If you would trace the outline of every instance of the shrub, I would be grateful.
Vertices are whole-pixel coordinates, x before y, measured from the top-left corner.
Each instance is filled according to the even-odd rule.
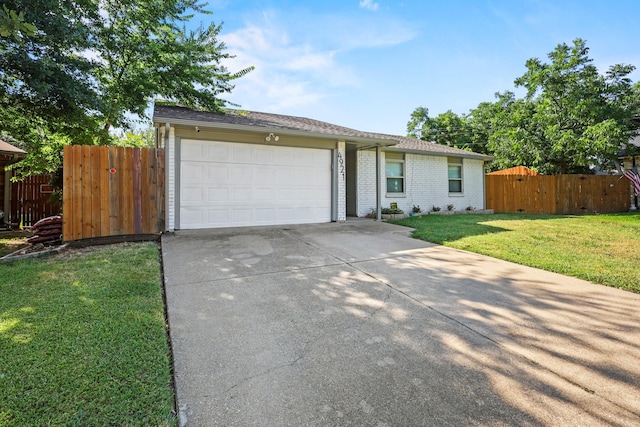
[[[403,210],[398,208],[394,209],[388,208],[382,208],[381,213],[384,214],[403,214],[404,212]]]

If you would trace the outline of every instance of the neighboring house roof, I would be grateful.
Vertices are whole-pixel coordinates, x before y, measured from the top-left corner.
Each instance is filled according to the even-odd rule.
[[[6,142],[2,140],[0,140],[0,153],[7,154],[26,154],[26,151],[25,151]]]
[[[524,166],[518,166],[514,167],[489,173],[486,175],[508,175],[529,176],[535,176],[539,175],[539,173],[531,169]]]
[[[322,137],[332,137],[367,144],[385,146],[388,151],[417,152],[443,156],[444,155],[491,160],[489,156],[407,137],[362,131],[312,119],[301,117],[250,111],[234,110],[227,110],[225,114],[191,109],[185,107],[156,104],[154,110],[153,118],[154,122],[168,122],[174,124],[187,124],[197,126],[211,126],[219,128],[253,130],[260,127],[266,132],[275,132]]]
[[[640,130],[636,130],[636,136],[630,139],[629,141],[630,145],[637,146],[635,147],[640,147]],[[627,152],[627,148],[623,149],[618,153],[618,157],[625,157],[629,155],[631,155]]]

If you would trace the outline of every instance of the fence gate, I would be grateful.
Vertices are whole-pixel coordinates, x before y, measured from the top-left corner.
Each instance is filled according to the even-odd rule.
[[[164,230],[164,222],[165,202],[164,198],[165,156],[163,149],[134,148],[74,145],[64,147],[63,212],[63,241],[91,238],[124,235],[156,234]]]
[[[41,219],[60,213],[61,207],[59,202],[52,200],[52,186],[50,185],[51,175],[47,174],[30,176],[21,181],[11,183],[11,189],[10,193],[11,205],[9,216],[5,221],[16,225],[22,224],[24,227],[31,226]]]

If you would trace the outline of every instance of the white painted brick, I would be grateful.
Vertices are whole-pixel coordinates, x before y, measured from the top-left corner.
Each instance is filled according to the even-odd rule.
[[[338,141],[337,148],[337,156],[338,164],[335,172],[337,175],[337,221],[341,222],[346,221],[346,153],[345,149],[346,145],[344,140]]]
[[[165,184],[166,186],[166,224],[165,226],[167,231],[173,231],[175,228],[175,217],[176,199],[175,201],[176,170],[175,166],[176,160],[175,127],[171,127],[169,133],[166,150],[166,176],[167,180]]]
[[[397,203],[399,208],[407,212],[411,212],[413,205],[420,206],[423,211],[430,211],[434,205],[446,211],[447,205],[452,204],[456,210],[462,210],[470,206],[479,209],[484,209],[484,165],[482,160],[463,159],[463,193],[459,195],[450,195],[448,189],[448,162],[447,157],[416,154],[405,154],[405,192],[403,196],[386,196],[386,179],[384,173],[384,153],[383,151],[381,161],[380,187],[382,192],[382,207],[389,207],[392,202]],[[365,216],[376,204],[375,169],[375,151],[359,151],[357,159],[357,185],[358,197],[357,212],[358,216]]]

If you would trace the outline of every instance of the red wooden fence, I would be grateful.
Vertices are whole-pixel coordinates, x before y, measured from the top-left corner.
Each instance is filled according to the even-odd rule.
[[[91,238],[126,235],[155,234],[164,230],[164,180],[165,158],[163,149],[133,148],[76,145],[64,147],[63,220],[63,241]]]
[[[41,219],[53,215],[58,215],[61,211],[61,205],[56,201],[52,200],[52,188],[50,184],[51,175],[45,174],[30,176],[21,181],[11,183],[11,190],[10,194],[11,202],[11,209],[8,217],[5,221],[16,225],[31,226]]]

